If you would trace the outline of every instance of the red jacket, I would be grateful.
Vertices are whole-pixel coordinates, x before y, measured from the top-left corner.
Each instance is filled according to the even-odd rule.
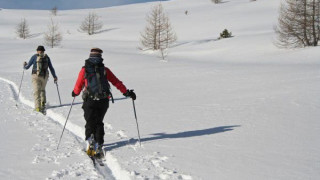
[[[111,72],[109,68],[105,67],[106,73],[107,71],[107,77],[106,75],[107,80],[113,84],[121,93],[124,93],[128,90],[127,89],[123,83]],[[85,68],[83,67],[79,73],[73,92],[77,95],[79,95],[82,90],[84,86],[87,87],[87,79],[85,79]]]

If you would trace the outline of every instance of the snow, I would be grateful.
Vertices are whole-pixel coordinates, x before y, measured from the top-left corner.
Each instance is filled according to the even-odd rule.
[[[47,9],[49,10],[57,6],[58,10],[74,9],[79,9],[98,8],[123,5],[139,3],[151,2],[158,1],[156,0],[103,0],[26,0],[3,0],[1,1],[0,2],[0,7],[7,9]]]
[[[58,16],[51,18],[59,23],[63,38],[61,46],[53,48],[46,47],[58,77],[59,88],[63,106],[60,107],[56,88],[51,76],[47,86],[47,96],[49,108],[46,116],[33,112],[33,100],[30,70],[25,72],[18,107],[15,106],[18,89],[22,74],[22,63],[29,60],[38,45],[43,44],[43,36],[51,17],[50,12],[46,10],[2,9],[0,13],[0,83],[1,107],[0,134],[6,136],[0,149],[0,176],[6,179],[60,179],[104,179],[108,178],[121,179],[217,179],[221,180],[242,179],[268,179],[293,180],[317,179],[320,175],[319,135],[320,79],[320,56],[319,46],[301,49],[279,49],[274,45],[275,35],[273,27],[277,22],[279,0],[260,0],[253,2],[246,0],[233,0],[217,5],[208,0],[170,0],[162,3],[169,15],[173,26],[178,36],[178,43],[170,49],[167,62],[161,61],[159,52],[140,52],[139,34],[144,30],[146,14],[156,2],[141,3],[107,8],[58,11]],[[141,136],[142,147],[139,146],[131,99],[125,99],[117,89],[113,87],[113,94],[116,100],[110,107],[104,120],[105,132],[106,168],[94,168],[90,159],[84,154],[84,123],[81,96],[76,99],[58,152],[56,147],[72,101],[71,92],[80,69],[88,55],[91,47],[100,47],[104,52],[104,62],[129,89],[133,88],[137,94],[136,107]],[[90,11],[94,11],[100,16],[104,23],[103,31],[92,36],[77,31],[82,20]],[[32,37],[25,40],[18,39],[13,30],[23,16],[29,23]],[[233,38],[218,40],[219,34],[226,28],[234,34]],[[188,15],[184,14],[185,10],[189,11]]]
[[[80,142],[73,136],[66,133],[64,137],[65,146],[61,148],[61,151],[56,151],[57,143],[57,139],[56,135],[61,131],[60,126],[49,118],[45,117],[41,114],[33,112],[31,108],[23,104],[19,104],[16,108],[14,97],[15,92],[13,87],[9,84],[1,79],[0,84],[0,90],[1,102],[0,104],[2,117],[0,121],[1,125],[1,129],[2,145],[0,149],[1,155],[0,174],[2,179],[42,179],[46,177],[49,179],[58,179],[62,178],[67,179],[78,179],[79,176],[83,178],[94,179],[101,179],[103,177],[95,171],[90,159],[84,159],[85,155]]]

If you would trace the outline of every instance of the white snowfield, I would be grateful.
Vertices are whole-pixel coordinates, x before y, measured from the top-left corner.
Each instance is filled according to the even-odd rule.
[[[162,61],[158,52],[144,52],[139,50],[140,32],[144,31],[146,14],[156,2],[143,3],[107,8],[58,11],[58,16],[52,17],[48,10],[25,10],[1,9],[0,14],[0,132],[1,136],[0,157],[0,179],[154,179],[253,180],[317,180],[320,176],[320,110],[320,48],[316,47],[290,50],[277,48],[274,43],[276,37],[272,27],[276,24],[280,2],[276,0],[230,0],[217,5],[208,0],[170,0],[162,3],[168,13],[178,37],[177,43],[170,49],[167,61]],[[104,62],[129,89],[134,89],[137,95],[136,106],[141,135],[142,147],[139,146],[131,99],[125,99],[117,89],[113,87],[113,94],[116,100],[110,107],[104,120],[105,126],[105,134],[106,166],[95,168],[85,153],[84,130],[85,121],[83,117],[82,100],[80,96],[76,98],[59,150],[56,149],[64,123],[72,101],[71,93],[79,72],[92,47],[98,47],[103,49]],[[33,112],[33,100],[31,78],[31,69],[25,71],[20,95],[17,102],[18,89],[23,71],[22,64],[30,59],[38,45],[43,44],[43,35],[51,18],[59,23],[63,38],[62,45],[52,48],[45,46],[46,52],[50,57],[57,74],[62,106],[60,106],[56,87],[51,76],[48,81],[47,90],[48,111],[46,116]],[[102,31],[91,36],[78,31],[81,21],[92,11],[97,12],[104,24]],[[22,18],[27,18],[32,36],[24,41],[16,37],[15,28]],[[227,39],[218,40],[219,34],[226,28],[231,31],[234,37]]]
[[[55,7],[56,7],[61,10],[76,9],[80,9],[97,8],[115,6],[123,5],[141,3],[158,1],[156,0],[1,0],[0,3],[0,7],[4,8],[5,9],[36,9],[34,10],[41,9],[46,9],[50,10]],[[167,0],[162,0],[165,1]]]

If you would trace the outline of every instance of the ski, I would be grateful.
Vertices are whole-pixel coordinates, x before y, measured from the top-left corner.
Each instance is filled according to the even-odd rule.
[[[92,161],[94,166],[96,167],[97,163],[99,166],[104,166],[104,161],[103,163],[104,159],[95,157],[96,156],[92,156],[88,155],[88,156]]]
[[[99,149],[99,146],[96,142],[95,144],[94,136],[92,133],[89,139],[88,137],[88,141],[87,139],[89,146],[88,145],[87,150],[85,151],[88,156],[90,157],[93,162],[93,163],[96,168],[96,164],[99,164],[100,166],[104,166],[103,159],[104,161],[104,155],[103,150],[98,150],[102,148],[100,147]],[[100,152],[101,151],[103,152]]]
[[[47,108],[46,105],[42,105],[41,110],[40,108],[40,112],[44,115],[46,115]]]
[[[46,110],[42,110],[41,113],[44,115],[46,115]]]
[[[90,156],[89,157],[92,161],[95,168],[96,166],[96,162],[94,157]]]
[[[98,158],[94,157],[95,161],[101,166],[105,166],[104,165],[103,159]]]
[[[92,152],[92,151],[88,153],[88,151],[85,151],[85,152],[92,161],[94,166],[96,167],[97,164],[101,165],[99,166],[104,166],[104,161],[103,163],[104,159],[105,158],[100,158],[96,157],[95,152]]]

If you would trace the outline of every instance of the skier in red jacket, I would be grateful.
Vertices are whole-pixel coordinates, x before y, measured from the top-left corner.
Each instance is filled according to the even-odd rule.
[[[104,125],[103,120],[107,110],[109,106],[109,98],[113,96],[110,91],[110,87],[109,82],[111,82],[118,90],[122,92],[125,97],[130,97],[134,100],[137,98],[134,92],[127,89],[125,85],[110,71],[110,69],[104,66],[102,56],[103,51],[98,48],[92,48],[90,53],[90,57],[85,62],[85,66],[81,70],[77,79],[76,83],[72,92],[72,97],[78,96],[84,87],[84,89],[82,97],[84,102],[82,107],[84,111],[84,117],[86,121],[85,130],[86,140],[88,145],[87,152],[89,156],[95,156],[99,158],[103,157],[104,155],[102,148],[104,141]]]

